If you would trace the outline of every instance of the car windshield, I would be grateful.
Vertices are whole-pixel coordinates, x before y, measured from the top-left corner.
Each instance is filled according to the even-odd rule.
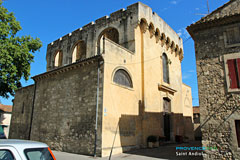
[[[54,159],[51,154],[48,148],[33,148],[29,149],[25,149],[24,152],[28,160],[54,160]]]

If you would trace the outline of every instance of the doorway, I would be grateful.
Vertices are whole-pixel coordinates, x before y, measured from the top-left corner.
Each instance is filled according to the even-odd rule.
[[[164,133],[165,139],[166,141],[170,141],[171,124],[171,103],[170,99],[166,98],[163,98],[163,116],[164,124],[163,122],[164,126],[163,125],[164,129]]]
[[[168,113],[164,115],[164,136],[167,138],[164,140],[169,141],[170,141],[170,113],[169,115]]]

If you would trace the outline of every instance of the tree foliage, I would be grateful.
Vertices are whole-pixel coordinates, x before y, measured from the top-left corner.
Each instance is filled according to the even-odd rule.
[[[42,44],[39,38],[34,39],[30,36],[22,36],[20,37],[15,34],[22,29],[19,23],[12,12],[8,12],[8,10],[2,6],[2,2],[0,0],[0,96],[7,98],[9,97],[9,94],[14,95],[14,90],[21,86],[20,80],[22,77],[26,80],[28,80],[30,73],[30,64],[33,60],[34,57],[32,53],[33,53],[41,48]]]

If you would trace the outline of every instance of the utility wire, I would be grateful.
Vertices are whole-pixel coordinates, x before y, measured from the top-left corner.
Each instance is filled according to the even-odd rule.
[[[118,63],[106,62],[104,63],[115,65],[132,65],[139,64],[145,62],[143,63],[149,62],[154,60],[159,59],[160,56],[157,57],[143,61],[144,62],[139,61],[141,62],[127,63],[121,63],[123,64]]]

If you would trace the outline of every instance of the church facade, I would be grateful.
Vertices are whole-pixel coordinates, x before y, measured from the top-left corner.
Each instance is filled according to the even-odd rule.
[[[134,148],[147,147],[147,137],[152,135],[163,138],[167,141],[174,141],[178,139],[190,140],[194,138],[191,88],[182,82],[181,64],[183,57],[183,50],[182,39],[149,7],[139,2],[128,6],[126,10],[122,9],[88,24],[62,37],[48,45],[46,58],[47,62],[47,72],[33,77],[35,83],[33,85],[18,89],[15,96],[10,132],[10,138],[28,139],[45,142],[52,148],[56,150],[75,153],[92,155],[95,153],[99,156],[108,156],[113,148],[113,154],[120,153]]]

